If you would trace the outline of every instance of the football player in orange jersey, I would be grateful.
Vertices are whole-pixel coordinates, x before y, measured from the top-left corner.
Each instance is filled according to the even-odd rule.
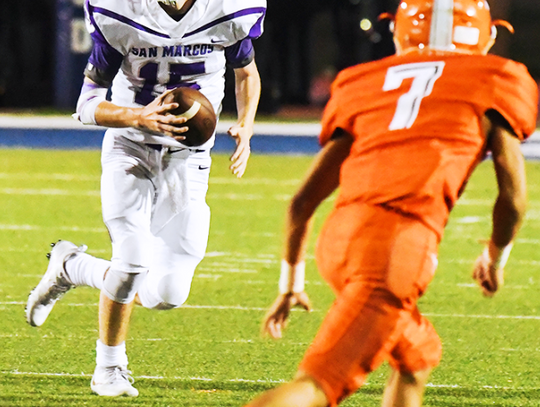
[[[280,293],[265,318],[264,329],[274,338],[280,337],[291,307],[298,305],[310,309],[309,299],[304,290],[304,253],[311,218],[317,206],[339,186],[340,190],[333,210],[326,221],[318,240],[316,255],[318,270],[336,294],[336,299],[300,365],[295,380],[260,395],[247,406],[312,407],[335,406],[361,386],[369,373],[386,360],[391,364],[392,374],[383,396],[382,407],[412,407],[421,405],[425,386],[431,370],[441,361],[441,342],[431,323],[421,314],[416,304],[435,273],[438,247],[450,212],[475,167],[491,152],[499,191],[493,210],[492,234],[488,244],[475,263],[473,276],[486,296],[494,295],[503,283],[503,270],[525,211],[526,201],[525,167],[519,144],[535,130],[538,88],[524,66],[514,61],[486,54],[495,41],[497,21],[492,21],[486,0],[409,0],[401,2],[394,19],[394,38],[398,55],[349,68],[340,73],[333,85],[331,98],[324,111],[320,141],[323,147],[290,205],[287,217],[285,248],[279,287]]]

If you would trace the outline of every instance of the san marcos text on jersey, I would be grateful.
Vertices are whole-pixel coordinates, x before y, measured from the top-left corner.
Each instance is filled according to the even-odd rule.
[[[112,103],[125,107],[146,105],[165,90],[181,86],[189,86],[200,90],[211,102],[215,110],[219,114],[224,93],[224,76],[226,63],[238,68],[253,54],[252,40],[262,34],[266,5],[266,0],[197,0],[181,21],[176,21],[165,12],[156,0],[132,0],[128,1],[106,0],[87,0],[86,5],[87,25],[95,44],[85,74],[103,86],[112,85]],[[163,142],[163,138],[133,129],[129,129],[129,138],[135,141],[150,143]],[[212,147],[213,137],[206,147]],[[91,75],[96,71],[100,75]]]

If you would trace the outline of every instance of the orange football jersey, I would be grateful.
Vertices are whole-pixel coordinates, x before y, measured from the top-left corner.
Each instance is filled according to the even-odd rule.
[[[518,137],[523,140],[535,131],[538,97],[537,85],[523,65],[510,60],[490,55],[456,55],[434,56],[406,54],[352,67],[340,73],[333,85],[331,98],[324,111],[320,144],[327,142],[338,127],[355,137],[350,155],[345,161],[341,170],[340,191],[336,205],[359,201],[388,208],[419,219],[436,231],[441,238],[448,215],[473,169],[485,155],[485,141],[481,128],[481,118],[490,108],[498,111],[509,123]]]

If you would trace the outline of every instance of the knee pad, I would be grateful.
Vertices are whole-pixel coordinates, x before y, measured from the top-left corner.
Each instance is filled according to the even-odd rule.
[[[119,268],[111,267],[107,273],[103,283],[102,291],[106,294],[109,299],[122,304],[127,304],[133,301],[138,290],[147,273],[147,269],[140,267],[128,267]]]

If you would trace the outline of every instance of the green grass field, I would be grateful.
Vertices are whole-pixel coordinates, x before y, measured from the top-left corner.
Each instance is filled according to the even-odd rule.
[[[162,312],[136,308],[127,345],[130,363],[140,394],[139,398],[103,399],[91,394],[89,383],[94,366],[98,291],[81,288],[67,294],[42,328],[32,328],[24,321],[24,308],[29,291],[36,285],[46,268],[49,244],[61,238],[88,245],[90,254],[110,257],[110,241],[101,220],[99,193],[99,153],[95,151],[1,150],[0,191],[0,407],[99,406],[241,406],[258,393],[292,377],[306,347],[312,339],[333,297],[316,272],[312,254],[307,261],[307,289],[316,307],[312,313],[294,312],[284,338],[277,342],[260,336],[260,320],[276,294],[285,207],[310,163],[311,157],[253,155],[246,175],[241,181],[228,174],[228,156],[215,154],[208,199],[213,212],[208,254],[197,270],[189,300],[184,308]],[[539,275],[540,265],[540,163],[528,163],[530,205],[528,215],[507,268],[507,282],[502,292],[493,299],[484,299],[470,278],[472,264],[482,248],[478,241],[489,236],[491,207],[496,190],[491,162],[481,164],[451,217],[441,249],[437,274],[420,306],[435,324],[444,344],[442,365],[433,373],[425,398],[425,406],[540,406],[539,353],[540,315]],[[388,369],[385,365],[369,377],[369,383],[342,406],[378,406]],[[326,201],[317,214],[317,230],[332,204]]]

